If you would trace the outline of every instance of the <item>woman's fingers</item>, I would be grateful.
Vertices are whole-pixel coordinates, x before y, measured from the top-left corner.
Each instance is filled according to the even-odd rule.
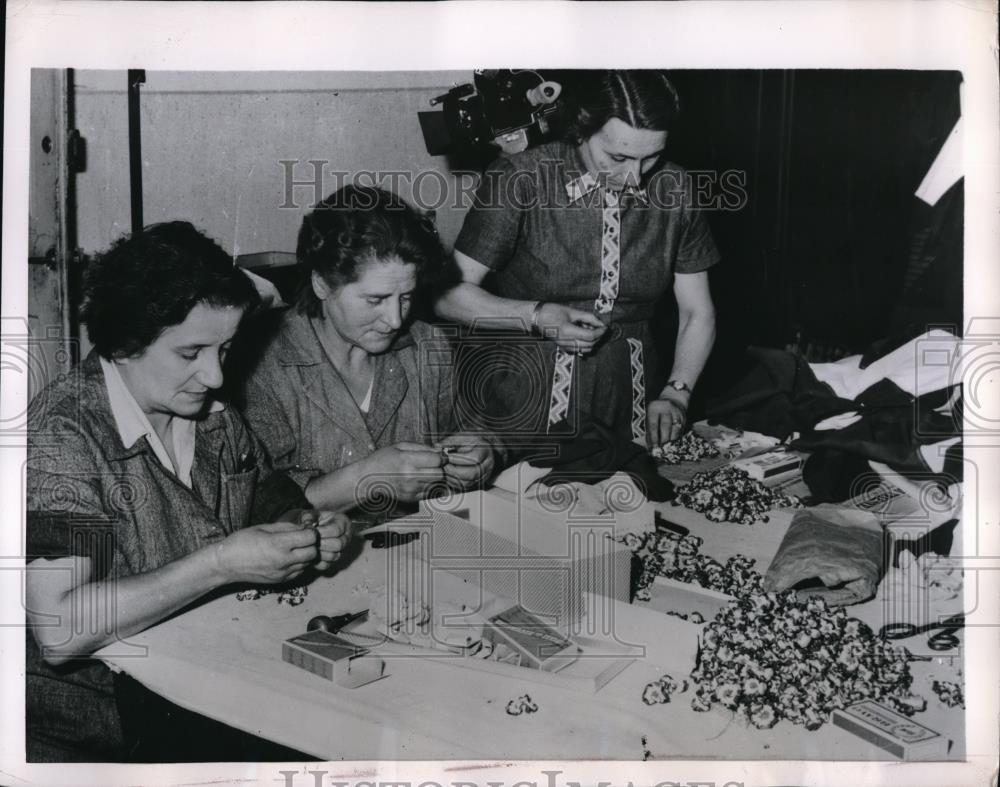
[[[416,452],[426,452],[432,449],[427,445],[422,443],[404,442],[395,443],[393,447],[401,451]]]
[[[285,567],[282,573],[275,581],[279,583],[287,581],[295,578],[302,574],[306,569],[313,565],[313,561],[310,561],[294,563]]]
[[[454,452],[447,455],[448,461],[448,467],[462,466],[471,467],[475,467],[479,465],[483,462],[484,458],[478,450],[474,449],[464,452]]]
[[[351,522],[350,518],[343,514],[338,512],[332,512],[322,511],[320,514],[320,522],[316,529],[319,533],[321,539],[344,536],[350,533],[351,527]]]
[[[602,333],[606,326],[603,322],[592,313],[574,308],[567,308],[568,321],[572,324],[579,326],[585,326],[594,329],[600,329]]]
[[[405,466],[401,468],[404,472],[414,470],[421,470],[439,467],[445,460],[440,451],[428,445],[403,443],[396,446],[402,454],[402,459]]]
[[[597,341],[604,332],[604,325],[599,323],[597,327],[590,327],[573,324],[568,324],[560,331],[559,336],[560,340],[570,340],[585,343],[593,343]]]
[[[648,405],[647,412],[647,433],[651,448],[677,439],[682,435],[686,421],[686,413],[681,406],[668,400],[655,400]]]
[[[316,558],[319,552],[318,543],[315,539],[313,543],[307,546],[297,547],[287,550],[286,554],[291,562],[313,562]]]
[[[255,526],[255,529],[267,534],[272,535],[299,532],[303,530],[303,525],[296,521],[282,521],[266,523]]]
[[[318,547],[320,552],[342,552],[347,546],[350,539],[346,536],[340,536],[338,537],[324,538],[320,540]]]
[[[481,471],[479,463],[474,465],[450,466],[445,468],[444,475],[449,478],[466,482],[471,482],[477,479],[481,475]]]

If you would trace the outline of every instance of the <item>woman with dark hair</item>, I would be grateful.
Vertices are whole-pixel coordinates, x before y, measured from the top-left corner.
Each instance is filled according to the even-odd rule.
[[[327,570],[347,543],[348,518],[331,512],[309,512],[300,488],[287,477],[272,472],[260,443],[248,431],[239,415],[212,396],[223,383],[222,361],[243,317],[258,301],[254,287],[225,251],[185,221],[154,225],[118,243],[86,271],[82,312],[94,349],[71,374],[47,387],[30,403],[26,501],[28,558],[27,759],[31,761],[116,761],[129,758],[135,744],[120,714],[123,682],[90,654],[147,628],[220,587],[235,583],[283,583],[311,570]]]
[[[277,465],[302,485],[311,503],[338,510],[361,508],[361,514],[379,518],[401,503],[412,503],[445,486],[465,490],[490,476],[494,462],[491,436],[456,433],[458,422],[448,339],[409,315],[420,284],[440,273],[445,256],[432,222],[396,196],[381,189],[348,185],[326,198],[305,218],[298,236],[297,259],[309,277],[294,308],[288,311],[250,374],[244,391],[246,415]]]
[[[680,437],[685,425],[689,400],[714,341],[714,312],[706,271],[720,259],[704,219],[692,201],[694,194],[688,174],[664,159],[668,136],[679,110],[677,93],[661,71],[605,71],[589,73],[568,100],[571,110],[565,138],[498,160],[485,174],[454,248],[463,281],[437,301],[438,313],[463,324],[494,329],[514,329],[517,338],[499,351],[488,391],[482,391],[486,423],[503,430],[511,441],[582,429],[589,420],[599,423],[624,440],[644,440],[651,448]],[[671,288],[678,304],[679,324],[669,375],[663,375],[649,325],[658,301]]]

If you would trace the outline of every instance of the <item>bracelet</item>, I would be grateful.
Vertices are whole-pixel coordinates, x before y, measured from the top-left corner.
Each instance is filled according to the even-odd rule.
[[[537,301],[533,308],[530,321],[530,332],[535,335],[541,335],[538,323],[541,310],[545,304],[543,301]]]

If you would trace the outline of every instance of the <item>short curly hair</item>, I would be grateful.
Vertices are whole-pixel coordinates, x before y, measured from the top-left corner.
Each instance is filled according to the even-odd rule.
[[[249,312],[259,304],[259,297],[253,284],[222,248],[188,222],[175,221],[152,225],[119,240],[108,251],[91,262],[83,276],[84,299],[80,314],[81,321],[87,326],[89,338],[97,352],[106,359],[133,357],[140,354],[168,328],[183,322],[198,303],[216,307],[237,307]]]
[[[565,139],[578,145],[597,132],[612,118],[617,118],[637,129],[656,131],[670,131],[680,111],[680,99],[665,70],[602,70],[585,73],[566,98],[566,119],[564,123]]]
[[[312,317],[322,316],[322,305],[310,286],[311,274],[316,273],[333,289],[356,281],[364,264],[394,256],[416,268],[418,286],[426,284],[428,279],[436,279],[445,268],[446,255],[432,218],[420,213],[396,195],[379,188],[352,184],[342,187],[322,201],[303,220],[298,236],[296,256],[305,276],[297,304],[300,311]]]

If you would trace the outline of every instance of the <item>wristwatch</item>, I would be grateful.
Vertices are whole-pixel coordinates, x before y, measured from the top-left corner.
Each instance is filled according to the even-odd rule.
[[[667,382],[666,386],[671,388],[677,391],[682,392],[691,393],[691,389],[685,382],[677,380],[671,380]]]

